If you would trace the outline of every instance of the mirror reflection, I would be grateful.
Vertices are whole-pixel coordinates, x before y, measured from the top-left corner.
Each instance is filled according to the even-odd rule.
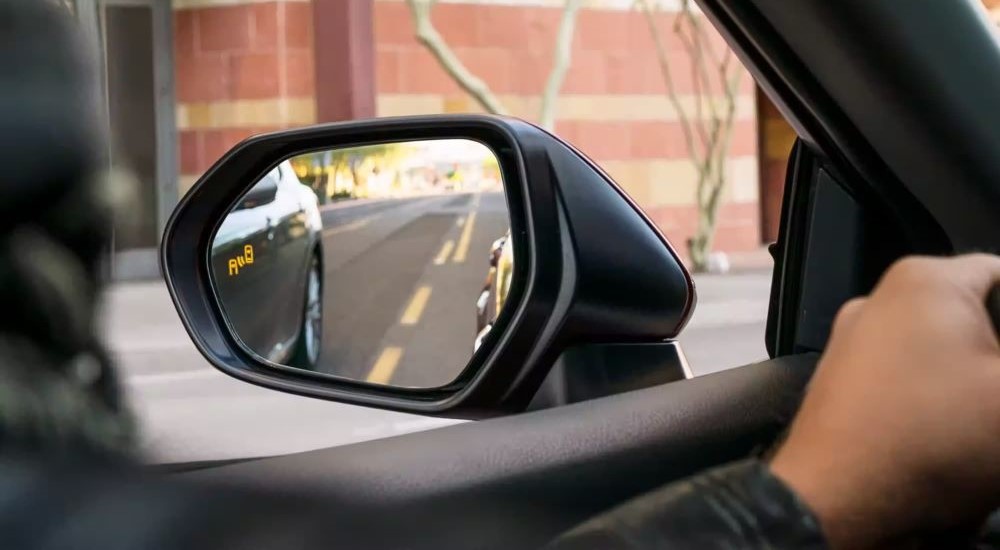
[[[449,384],[466,366],[505,306],[514,276],[514,251],[498,158],[485,145],[471,140],[427,140],[320,151],[287,159],[251,187],[227,215],[213,239],[211,268],[221,308],[235,336],[252,352],[275,363],[368,382],[401,387],[428,388]]]

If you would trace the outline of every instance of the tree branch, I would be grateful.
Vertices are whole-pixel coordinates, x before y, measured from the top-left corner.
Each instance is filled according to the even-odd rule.
[[[695,204],[698,214],[697,228],[688,243],[693,270],[699,271],[707,268],[722,198],[727,180],[726,165],[734,132],[739,85],[742,74],[740,65],[732,63],[733,53],[727,49],[721,53],[714,47],[706,25],[693,11],[690,0],[682,0],[680,12],[676,16],[672,29],[690,59],[695,104],[686,111],[682,105],[670,71],[668,53],[656,24],[651,0],[635,0],[635,4],[642,7],[655,45],[669,99],[676,110],[696,174],[695,189]],[[716,101],[716,88],[722,88],[721,101]]]
[[[550,73],[543,93],[539,118],[539,125],[548,130],[552,130],[555,124],[556,112],[556,101],[571,62],[573,39],[575,28],[576,17],[582,4],[582,0],[566,0],[556,39],[552,69]]]
[[[444,70],[454,79],[457,84],[471,96],[488,112],[500,115],[506,115],[507,111],[499,100],[482,80],[470,72],[454,53],[434,27],[430,17],[430,10],[434,0],[407,0],[413,16],[417,40],[426,47],[438,61]]]
[[[692,63],[691,70],[692,81],[696,100],[695,111],[696,128],[703,147],[708,150],[712,147],[715,122],[717,116],[714,103],[709,95],[711,84],[706,67],[705,44],[702,27],[691,10],[690,0],[682,0],[681,9],[675,20],[674,31],[687,51],[688,56]],[[709,96],[709,106],[712,116],[706,120],[704,113],[705,96]],[[684,34],[685,20],[687,23],[688,35]],[[710,158],[710,153],[706,152],[704,158]],[[711,124],[712,128],[706,129]]]
[[[698,153],[695,146],[693,125],[679,98],[673,78],[668,53],[657,25],[654,11],[648,0],[637,0],[637,3],[643,10],[651,36],[654,42],[655,50],[669,100],[676,111],[679,123],[685,140],[685,144],[692,159],[697,159]]]

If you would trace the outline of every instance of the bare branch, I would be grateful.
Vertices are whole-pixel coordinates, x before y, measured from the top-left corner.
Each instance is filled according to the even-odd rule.
[[[669,55],[657,25],[655,12],[649,0],[637,0],[637,4],[643,10],[654,45],[668,97],[677,114],[678,120],[685,140],[685,144],[692,159],[696,159],[698,154],[695,146],[693,125],[688,114],[681,103],[675,85],[670,64]]]
[[[706,126],[719,117],[714,104],[710,97],[708,106],[711,114],[707,118],[704,113],[704,102],[711,89],[711,82],[707,68],[708,61],[704,51],[708,46],[703,27],[692,10],[690,0],[683,0],[680,13],[675,20],[674,31],[678,36],[685,47],[692,62],[691,73],[695,96],[697,101],[695,117],[698,122],[697,126],[703,147],[708,148],[712,147],[714,129],[706,129]],[[685,26],[688,30],[688,36],[683,31]]]
[[[556,39],[552,69],[547,80],[542,99],[539,120],[540,126],[548,130],[552,130],[555,124],[556,112],[555,106],[558,95],[561,88],[571,61],[573,37],[575,32],[576,17],[582,4],[582,0],[566,0]]]
[[[494,114],[505,115],[507,111],[499,100],[482,80],[470,72],[454,53],[434,27],[430,17],[430,11],[434,0],[407,0],[413,16],[417,40],[426,47],[438,61],[444,70],[454,79],[456,83],[479,103],[486,111]]]
[[[686,107],[681,104],[673,79],[667,50],[657,27],[651,0],[635,0],[635,5],[643,9],[653,40],[670,101],[676,110],[696,175],[694,199],[698,214],[697,227],[688,244],[694,270],[705,270],[710,255],[721,203],[727,180],[727,162],[733,137],[740,80],[742,76],[741,66],[732,62],[734,56],[729,48],[721,52],[714,47],[710,27],[693,9],[690,0],[681,0],[680,11],[675,18],[672,29],[692,63],[691,69],[695,104]],[[721,94],[715,91],[722,88]]]

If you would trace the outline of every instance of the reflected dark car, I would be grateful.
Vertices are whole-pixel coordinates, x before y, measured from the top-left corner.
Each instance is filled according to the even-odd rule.
[[[505,303],[509,292],[513,273],[513,246],[509,230],[506,235],[495,241],[491,247],[489,259],[489,267],[485,283],[476,304],[476,320],[477,326],[474,344],[474,351],[479,348],[483,339],[490,331]]]
[[[211,260],[219,300],[235,333],[251,351],[278,364],[313,369],[318,362],[322,335],[322,224],[316,193],[300,182],[287,160],[252,187],[222,223],[213,241]]]

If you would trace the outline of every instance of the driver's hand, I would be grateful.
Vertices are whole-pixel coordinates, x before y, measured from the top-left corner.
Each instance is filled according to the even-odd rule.
[[[990,288],[1000,282],[1000,257],[979,254],[947,259],[913,258],[901,260],[889,270],[870,297],[846,303],[836,319],[829,344],[787,438],[771,462],[772,471],[798,493],[817,514],[832,548],[880,547],[903,542],[906,537],[938,537],[972,533],[987,513],[1000,504],[1000,346],[983,304]]]

